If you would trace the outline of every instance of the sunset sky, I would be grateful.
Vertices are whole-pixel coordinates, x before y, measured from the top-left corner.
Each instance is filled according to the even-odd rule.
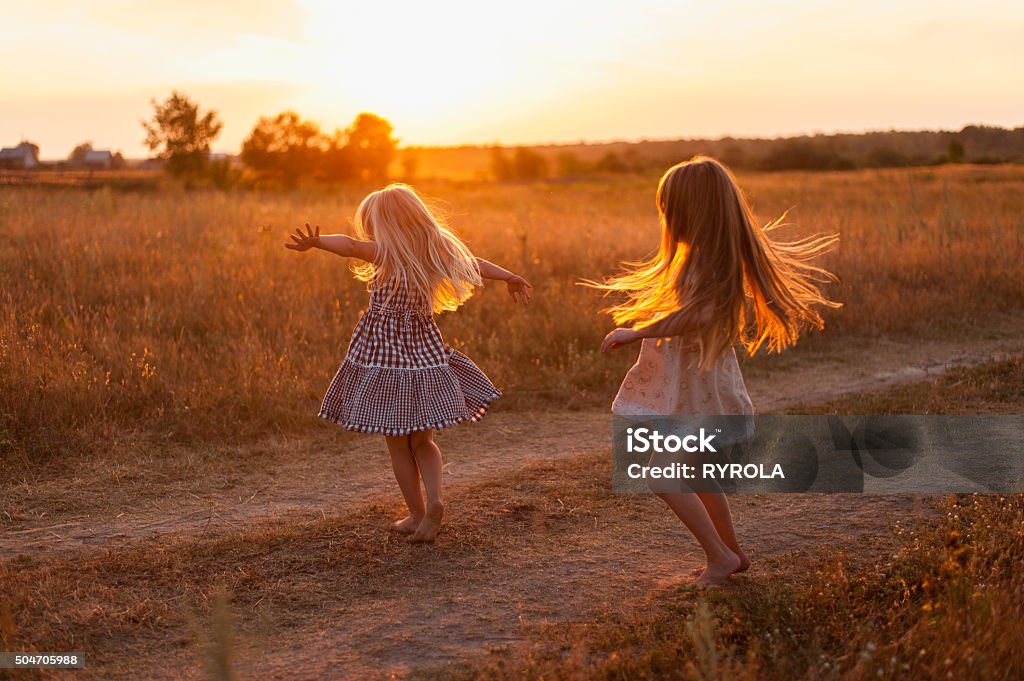
[[[175,87],[220,113],[226,125],[214,148],[235,152],[259,117],[291,108],[331,129],[346,126],[362,110],[390,118],[403,144],[530,143],[621,139],[776,135],[874,129],[959,128],[968,123],[1024,126],[1024,3],[975,1],[657,2],[592,0],[588,2],[378,2],[177,0],[173,2],[0,0],[0,146],[16,144],[23,136],[40,144],[43,158],[64,158],[75,144],[87,140],[133,157],[146,155],[139,120],[150,115],[150,99],[166,97]]]

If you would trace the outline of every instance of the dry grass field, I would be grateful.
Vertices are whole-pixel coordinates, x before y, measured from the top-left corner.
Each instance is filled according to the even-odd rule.
[[[307,220],[344,231],[362,190],[271,194],[199,192],[123,192],[106,189],[0,188],[0,451],[7,465],[102,450],[126,434],[165,443],[231,442],[322,427],[314,418],[319,399],[343,354],[348,335],[367,297],[362,285],[352,280],[344,261],[320,252],[298,256],[281,248],[289,229]],[[827,331],[809,337],[792,357],[870,346],[881,337],[912,339],[982,339],[991,325],[1024,309],[1024,167],[963,167],[822,174],[788,173],[747,175],[740,178],[763,221],[791,208],[792,235],[838,231],[843,244],[825,263],[842,278],[829,292],[846,306],[826,313]],[[621,260],[643,257],[655,246],[658,227],[653,209],[654,177],[576,184],[432,184],[422,189],[446,202],[453,223],[477,253],[524,274],[535,284],[536,300],[528,309],[514,308],[499,287],[484,290],[463,309],[440,320],[448,341],[472,355],[506,393],[499,410],[553,405],[577,408],[606,405],[631,357],[626,353],[600,357],[595,348],[610,325],[599,296],[576,282],[611,274]]]

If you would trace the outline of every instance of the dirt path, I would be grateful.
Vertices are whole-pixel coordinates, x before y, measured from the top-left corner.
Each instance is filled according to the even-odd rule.
[[[251,678],[298,679],[401,677],[414,670],[435,668],[526,641],[531,633],[553,624],[599,622],[611,612],[626,614],[688,581],[688,572],[702,564],[698,547],[662,505],[634,503],[627,519],[620,508],[604,511],[617,517],[578,523],[569,531],[539,534],[522,544],[511,537],[508,549],[494,553],[484,565],[424,570],[413,576],[416,586],[397,580],[369,598],[350,598],[335,611],[337,616],[290,634],[287,647],[268,656],[262,641],[248,647]],[[755,568],[742,579],[770,579],[759,563],[796,551],[826,546],[841,551],[865,551],[897,517],[905,522],[926,511],[909,497],[871,497],[840,496],[809,498],[777,497],[746,498],[737,506],[737,532],[756,548]],[[764,532],[765,524],[780,528]]]
[[[308,519],[340,513],[376,494],[390,495],[395,491],[382,445],[376,438],[331,432],[307,439],[271,440],[248,450],[224,449],[207,452],[203,457],[184,451],[142,452],[126,461],[99,462],[76,477],[8,483],[1,491],[5,500],[0,508],[0,561],[20,554],[42,555],[113,546],[128,541],[188,535],[214,536],[231,532],[261,517]],[[767,369],[755,366],[747,372],[748,389],[760,413],[770,413],[854,393],[937,377],[948,368],[973,365],[1024,352],[1024,323],[1016,321],[964,349],[962,340],[910,344],[884,341],[846,355],[791,361],[784,355]],[[497,410],[481,424],[441,434],[439,440],[445,450],[447,483],[453,485],[516,469],[525,462],[559,458],[608,447],[610,423],[606,410],[507,413]]]
[[[446,535],[434,546],[415,546],[399,540],[386,530],[396,506],[371,498],[360,508],[327,519],[292,521],[284,532],[256,521],[232,538],[184,537],[158,545],[136,541],[133,551],[85,552],[47,568],[40,560],[21,566],[30,582],[73,583],[74,608],[45,591],[55,618],[72,620],[94,663],[74,679],[204,679],[200,648],[210,624],[188,625],[153,604],[172,598],[175,610],[210,594],[215,584],[228,584],[235,621],[231,650],[241,679],[385,679],[433,670],[543,637],[559,636],[571,645],[573,628],[643,609],[690,579],[689,571],[700,564],[697,545],[659,501],[648,495],[613,495],[607,488],[610,461],[603,450],[523,466],[511,474],[455,484],[448,493],[452,513]],[[910,524],[936,510],[929,502],[907,495],[745,495],[734,498],[738,533],[754,562],[750,572],[736,579],[766,581],[785,578],[782,557],[822,548],[868,555],[892,548],[894,520]],[[190,576],[182,582],[178,575],[184,567]],[[131,588],[131,595],[118,597],[121,588]],[[182,556],[179,563],[160,552]]]

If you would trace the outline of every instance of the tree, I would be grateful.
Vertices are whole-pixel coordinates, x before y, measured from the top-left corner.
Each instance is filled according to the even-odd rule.
[[[76,146],[69,156],[68,161],[75,165],[80,165],[84,162],[86,153],[93,150],[93,147],[91,141],[86,141]]]
[[[493,178],[499,181],[504,181],[514,179],[513,167],[511,163],[504,153],[501,147],[494,146],[491,151],[490,167]]]
[[[526,180],[540,179],[548,174],[548,162],[546,158],[540,154],[525,147],[518,147],[514,154],[512,163],[515,179]]]
[[[876,147],[869,151],[865,158],[865,164],[869,167],[878,167],[882,168],[895,167],[904,167],[910,165],[910,161],[903,153],[887,146]]]
[[[294,111],[286,111],[272,118],[262,117],[243,144],[241,154],[244,163],[261,175],[275,179],[285,186],[292,187],[302,178],[316,174],[323,168],[325,151],[335,145],[323,135],[315,122],[304,120]]]
[[[748,163],[748,159],[744,150],[740,145],[730,139],[719,153],[718,158],[727,165],[735,168],[746,167]],[[725,140],[720,141],[725,142]]]
[[[762,158],[759,164],[763,170],[841,170],[853,167],[852,161],[844,156],[827,141],[813,140],[805,138],[795,138],[773,142],[768,153]]]
[[[563,151],[558,154],[556,158],[556,174],[561,177],[581,175],[586,171],[586,167],[573,152]]]
[[[493,146],[491,153],[491,174],[497,181],[516,180],[530,180],[539,179],[548,175],[549,165],[546,157],[526,147],[517,147],[509,160],[500,146]]]
[[[407,182],[411,182],[415,180],[420,166],[420,159],[418,151],[413,148],[405,148],[401,156],[401,163],[403,175],[403,179]]]
[[[361,173],[355,167],[352,151],[347,142],[346,132],[336,128],[334,133],[327,141],[327,147],[321,165],[321,173],[328,181],[343,182],[350,181],[359,177]]]
[[[286,111],[272,118],[260,118],[252,132],[243,144],[241,156],[244,164],[262,176],[272,178],[285,186],[293,186],[305,176],[336,182],[359,180],[384,181],[388,176],[388,169],[395,156],[398,141],[391,136],[393,128],[388,121],[376,115],[365,113],[359,114],[351,126],[344,131],[336,129],[332,135],[324,134],[317,123],[303,119],[294,111]]]
[[[346,131],[348,155],[352,165],[360,179],[382,181],[387,179],[389,166],[395,156],[398,140],[392,137],[393,127],[387,120],[370,113],[360,113],[350,128]]]
[[[623,173],[627,172],[628,168],[626,164],[620,156],[613,151],[609,151],[601,157],[595,165],[595,169],[600,172],[611,173]]]
[[[154,115],[152,121],[143,121],[142,124],[147,133],[145,143],[150,150],[158,152],[158,156],[167,160],[166,169],[173,176],[181,178],[194,178],[202,176],[208,165],[211,143],[219,134],[223,125],[216,112],[211,110],[201,115],[198,104],[192,102],[186,95],[174,91],[170,97],[162,104],[152,100]]]
[[[959,140],[953,140],[949,142],[947,149],[947,158],[950,163],[963,163],[965,156],[965,151],[964,146]]]

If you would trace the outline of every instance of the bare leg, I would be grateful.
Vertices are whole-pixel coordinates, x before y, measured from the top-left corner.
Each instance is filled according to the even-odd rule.
[[[695,493],[658,493],[659,497],[666,503],[694,535],[707,556],[707,566],[696,582],[697,586],[706,587],[721,584],[740,567],[740,557],[730,549],[719,535],[705,506]]]
[[[739,546],[732,521],[730,508],[726,495],[722,493],[699,492],[697,495],[707,512],[719,536],[729,549],[740,558],[740,566],[735,572],[744,572],[749,568],[750,562],[744,551]],[[693,574],[698,576],[702,574],[705,568],[701,567],[694,570]]]
[[[433,440],[433,431],[426,430],[410,434],[410,445],[421,475],[427,499],[425,513],[419,525],[410,540],[416,542],[431,542],[435,540],[442,521],[444,511],[442,453]]]
[[[420,487],[420,475],[415,458],[411,449],[409,436],[398,436],[394,437],[386,436],[385,438],[390,455],[394,474],[401,490],[410,515],[406,518],[392,522],[391,528],[399,533],[413,534],[425,515],[425,508],[422,493]]]

